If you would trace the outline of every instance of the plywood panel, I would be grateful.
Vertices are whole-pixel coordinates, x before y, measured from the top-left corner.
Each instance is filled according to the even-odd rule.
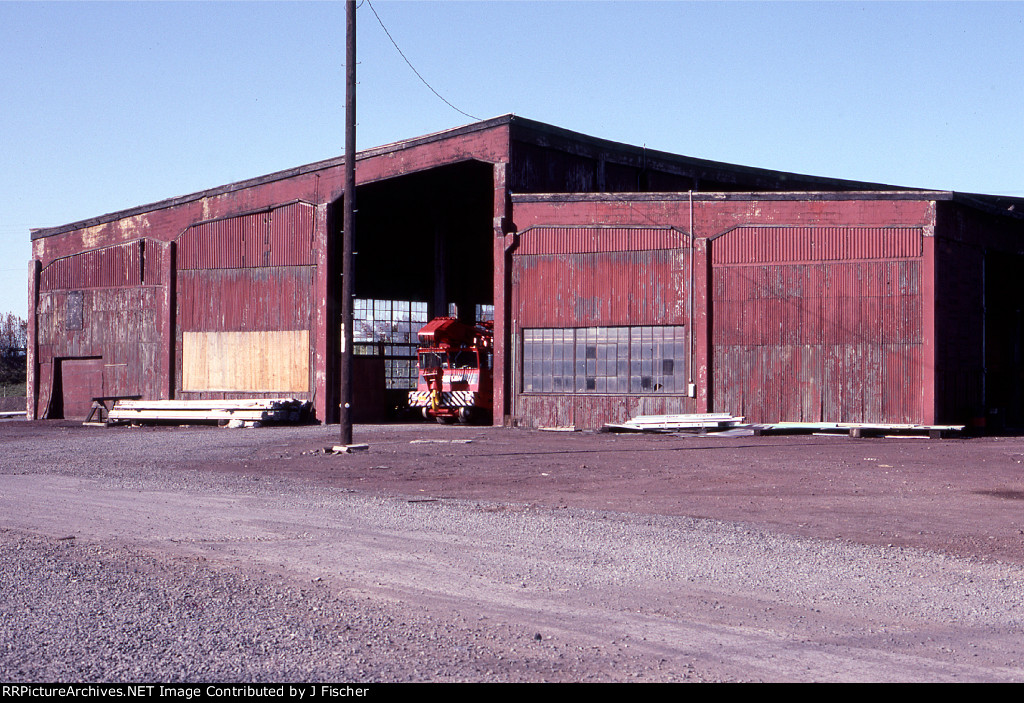
[[[309,330],[286,330],[282,331],[268,331],[184,332],[182,342],[182,390],[187,391],[220,391],[305,393],[309,391]]]

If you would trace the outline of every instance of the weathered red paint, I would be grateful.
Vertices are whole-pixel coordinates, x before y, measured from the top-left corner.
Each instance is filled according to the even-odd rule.
[[[161,310],[155,331],[131,329],[130,316],[125,316],[125,337],[158,335],[164,351],[161,364],[134,364],[131,382],[145,397],[164,398],[180,392],[180,344],[182,293],[185,299],[185,325],[196,324],[194,317],[197,296],[222,303],[226,324],[284,324],[271,318],[278,312],[294,320],[306,314],[305,327],[311,329],[313,390],[318,418],[332,419],[337,394],[331,386],[337,349],[330,246],[328,207],[342,196],[342,157],[58,228],[34,231],[34,258],[44,270],[56,266],[47,278],[87,290],[96,285],[139,286],[138,278],[85,278],[102,251],[133,247],[143,239],[167,247],[168,265],[145,264],[145,275],[158,271],[165,277],[152,307]],[[357,157],[357,184],[362,184],[470,159],[500,163],[508,161],[509,120],[500,120],[453,131],[441,140],[433,135],[362,152]],[[313,272],[269,281],[266,277],[232,282],[228,274],[206,274],[205,289],[187,276],[182,282],[171,271],[217,270],[255,267],[261,268],[299,266]],[[34,399],[49,390],[37,388],[42,364],[53,364],[52,341],[48,338],[33,347],[34,362],[30,374]],[[505,203],[509,197],[503,183],[495,185],[495,201]],[[92,333],[99,339],[115,333],[109,327],[94,327]],[[38,294],[31,292],[32,317],[35,324]],[[161,380],[153,384],[153,370],[160,369]],[[210,308],[205,318],[212,321],[218,314]],[[48,325],[54,315],[44,312]],[[312,306],[313,292],[320,303]],[[278,300],[279,293],[293,302]],[[75,272],[63,270],[77,264]],[[34,417],[42,412],[34,406]]]
[[[105,388],[109,384],[105,382],[105,367],[102,359],[62,359],[58,365],[61,382],[61,397],[59,402],[62,418],[85,420],[91,411],[93,397],[106,395]]]
[[[513,257],[512,288],[512,324],[517,333],[524,329],[659,325],[689,325],[690,239],[687,233],[668,227],[534,227],[521,232]],[[653,414],[696,412],[697,401],[681,393],[632,397],[620,394],[522,393],[517,369],[514,407],[517,421],[534,425],[572,425],[589,428],[613,421],[622,422],[643,409]],[[516,333],[512,342],[517,350],[520,338]]]
[[[139,395],[159,399],[161,392],[161,376],[157,373],[141,373],[140,369],[161,369],[159,350],[164,347],[159,333],[158,314],[159,286],[89,288],[79,291],[59,290],[39,293],[35,311],[36,327],[36,368],[43,369],[37,394],[37,415],[44,415],[50,403],[54,375],[63,360],[91,357],[102,359],[102,381],[103,395]],[[68,325],[68,298],[72,295],[79,296],[83,324],[80,329]]]
[[[732,412],[758,422],[800,421],[935,422],[929,407],[922,272],[931,203],[875,196],[866,208],[864,195],[835,195],[830,203],[774,199],[767,193],[762,200],[710,198],[694,193],[694,320],[689,319],[686,290],[660,290],[659,324],[689,324],[694,331],[694,357],[698,395],[694,401],[673,406],[673,412]],[[578,232],[580,223],[683,226],[690,220],[690,197],[656,200],[654,195],[624,203],[621,196],[574,198],[516,196],[516,223],[531,223],[523,232]],[[565,236],[568,247],[547,246],[558,253],[541,271],[523,266],[514,282],[518,313],[538,326],[586,326],[596,322],[561,303],[566,295],[587,295],[573,284],[580,257],[591,247],[587,238]],[[652,289],[650,277],[659,267],[646,261],[641,274],[618,262],[606,269],[598,267],[589,288],[608,309],[598,316],[606,324],[652,324],[635,306],[618,314],[611,312],[619,299],[642,299]],[[624,411],[651,406],[651,399],[623,399],[579,421],[578,398],[546,398],[517,396],[516,417],[535,422],[574,419],[578,425],[613,419]],[[632,287],[616,278],[621,274],[642,279]],[[674,303],[684,314],[675,317],[666,310]],[[638,243],[630,256],[642,257]]]
[[[999,412],[1024,420],[1021,350],[1024,285],[1014,271],[1024,264],[1024,230],[1015,199],[908,190],[733,166],[630,147],[507,116],[358,153],[357,184],[366,185],[474,160],[492,167],[465,169],[464,180],[492,174],[493,212],[490,261],[473,262],[491,268],[495,311],[495,423],[507,422],[516,398],[516,417],[559,424],[592,424],[643,412],[701,412],[750,407],[753,417],[903,418],[944,423]],[[338,316],[334,208],[344,192],[340,157],[57,228],[34,231],[29,284],[30,343],[29,409],[34,417],[46,411],[56,361],[96,355],[104,360],[104,386],[159,399],[177,394],[182,329],[278,329],[293,324],[310,330],[311,379],[317,417],[331,421],[337,401]],[[513,348],[524,319],[553,324],[590,325],[680,322],[690,328],[696,398],[521,397],[514,392]],[[65,330],[66,296],[80,292],[87,328]],[[663,231],[684,234],[685,245],[666,247],[632,230]],[[445,223],[427,206],[423,231],[442,231]],[[808,378],[798,401],[784,393],[793,377]],[[558,236],[561,249],[541,237],[543,227],[577,232]],[[594,227],[630,229],[629,235],[593,236]],[[377,277],[387,277],[387,263],[362,261]]]
[[[42,269],[41,276],[41,288],[44,292],[90,288],[132,286],[143,285],[143,240],[137,240],[126,244],[117,245],[96,249],[57,259]]]
[[[190,227],[178,238],[176,265],[175,395],[188,398],[254,397],[268,393],[227,393],[219,391],[185,391],[182,381],[182,334],[188,332],[310,330],[310,348],[315,348],[314,297],[316,278],[314,243],[314,206],[303,202],[295,202],[278,208],[200,223]],[[310,363],[310,391],[291,393],[299,400],[312,400],[315,396],[315,365]]]

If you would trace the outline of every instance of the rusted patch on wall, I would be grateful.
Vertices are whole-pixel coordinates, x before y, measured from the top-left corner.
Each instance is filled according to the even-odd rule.
[[[135,286],[143,284],[144,256],[144,244],[142,239],[124,244],[95,249],[55,260],[42,269],[40,280],[40,289],[44,292],[59,290],[108,287]]]
[[[830,421],[906,423],[923,421],[923,326],[921,232],[920,228],[853,228],[845,238],[841,228],[739,228],[713,241],[713,362],[714,410],[742,415],[755,422],[798,421],[825,422]]]
[[[518,421],[532,425],[572,425],[591,428],[614,420],[623,421],[642,408],[657,412],[696,412],[696,400],[687,396],[684,383],[682,388],[634,394],[573,387],[560,393],[523,392],[523,330],[551,329],[562,330],[621,327],[635,332],[639,341],[643,325],[662,329],[675,325],[684,335],[676,362],[686,368],[692,363],[692,328],[689,324],[690,266],[689,235],[670,227],[536,227],[521,233],[519,245],[513,254],[512,297],[515,415]],[[628,380],[632,372],[627,368],[623,372]],[[573,363],[590,363],[581,357]],[[638,351],[635,361],[641,363]]]

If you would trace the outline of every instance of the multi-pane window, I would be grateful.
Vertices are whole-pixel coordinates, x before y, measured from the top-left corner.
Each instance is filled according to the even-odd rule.
[[[353,337],[353,352],[358,355],[379,355],[383,349],[385,360],[386,387],[390,389],[416,389],[418,380],[417,359],[418,341],[417,332],[428,323],[428,306],[426,302],[391,300],[355,299],[353,309],[354,322]],[[477,321],[493,318],[493,305],[476,305]],[[449,311],[454,315],[457,309],[450,306]]]
[[[478,323],[488,321],[493,321],[494,317],[494,306],[487,304],[476,304],[474,307],[474,321]],[[450,317],[459,318],[458,306],[456,303],[449,303],[447,315]]]
[[[574,385],[574,338],[572,329],[534,329],[524,331],[523,362],[523,392],[543,392],[572,393]]]
[[[683,326],[645,326],[641,327],[603,327],[556,329],[527,329],[523,331],[522,362],[522,391],[528,393],[611,393],[616,394],[685,393],[687,389],[686,368],[686,340]]]
[[[417,333],[427,322],[427,303],[410,301],[355,299],[354,304],[353,352],[357,354],[378,354],[383,346],[387,388],[402,389],[415,389],[417,380],[416,354],[417,350]]]
[[[647,393],[651,392],[682,393],[687,389],[685,373],[686,341],[683,333],[684,327],[665,327],[652,326],[631,328],[630,381],[631,392]]]
[[[475,304],[475,318],[476,322],[493,321],[494,319],[494,305],[482,304]]]

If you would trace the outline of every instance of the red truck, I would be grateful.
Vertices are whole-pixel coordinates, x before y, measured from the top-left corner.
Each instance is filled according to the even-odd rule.
[[[417,390],[409,392],[409,407],[420,409],[424,419],[434,418],[441,423],[457,421],[464,423],[482,422],[491,418],[493,391],[493,322],[484,322],[470,325],[449,317],[439,317],[432,320],[418,332],[419,346],[417,358],[418,370]]]

